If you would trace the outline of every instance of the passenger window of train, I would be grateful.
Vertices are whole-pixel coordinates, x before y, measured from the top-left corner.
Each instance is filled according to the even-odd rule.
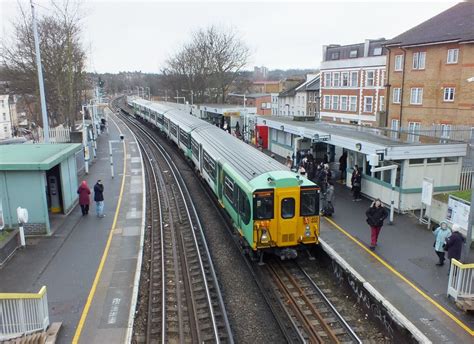
[[[232,204],[234,204],[234,183],[231,179],[226,176],[224,182],[224,194],[229,202]]]
[[[317,189],[310,189],[306,190],[302,189],[301,192],[300,203],[301,205],[300,216],[311,216],[318,215],[319,211],[319,195],[317,191]]]
[[[250,203],[246,195],[240,190],[240,212],[241,218],[245,225],[247,225],[249,223],[250,219],[250,214],[251,210],[250,207]]]
[[[199,161],[199,146],[196,140],[192,138],[191,139],[192,153],[194,157],[196,157]]]
[[[254,195],[254,219],[257,220],[272,219],[274,211],[273,200],[273,193],[267,193],[261,194],[262,193]]]
[[[295,213],[295,202],[294,198],[284,198],[281,202],[281,217],[284,219],[289,219],[294,217]]]

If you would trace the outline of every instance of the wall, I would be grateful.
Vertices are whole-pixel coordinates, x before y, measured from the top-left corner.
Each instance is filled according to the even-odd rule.
[[[35,234],[39,233],[44,234],[49,231],[49,219],[47,206],[46,193],[45,175],[44,171],[0,171],[0,197],[2,201],[5,222],[8,227],[17,227],[17,220],[16,209],[20,206],[27,209],[29,214],[28,225],[24,227],[27,234]]]
[[[78,186],[77,169],[75,156],[69,156],[67,160],[65,160],[60,164],[61,182],[62,193],[63,203],[63,210],[66,215],[71,211],[78,201],[78,196],[77,192]]]

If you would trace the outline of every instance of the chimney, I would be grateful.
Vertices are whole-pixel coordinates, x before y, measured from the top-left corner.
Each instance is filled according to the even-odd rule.
[[[364,43],[364,57],[367,57],[369,54],[369,50],[370,40],[368,39],[366,39]]]
[[[322,56],[323,62],[326,61],[326,57],[327,51],[328,46],[327,45],[323,45],[322,48]]]

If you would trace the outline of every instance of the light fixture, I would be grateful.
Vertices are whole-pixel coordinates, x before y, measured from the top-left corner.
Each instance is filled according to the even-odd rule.
[[[281,124],[280,128],[283,132],[284,130],[284,126],[282,125]]]
[[[307,224],[305,230],[305,235],[306,237],[310,237],[311,233],[310,232],[310,226],[311,225]]]
[[[269,238],[268,237],[267,231],[266,229],[262,229],[262,234],[260,239],[261,243],[268,243]]]
[[[266,125],[266,120],[263,120],[263,124]]]
[[[358,151],[361,151],[362,147],[362,144],[360,143],[356,143],[356,145],[355,146]]]

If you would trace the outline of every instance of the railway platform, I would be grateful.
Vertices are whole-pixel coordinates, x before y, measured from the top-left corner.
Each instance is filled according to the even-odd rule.
[[[99,136],[96,162],[90,166],[88,175],[82,176],[80,180],[87,180],[92,192],[96,180],[101,179],[105,188],[105,218],[98,218],[95,214],[95,205],[92,200],[89,216],[82,216],[79,205],[68,215],[54,222],[53,234],[49,237],[28,237],[26,248],[17,253],[13,258],[0,272],[0,292],[35,292],[43,285],[47,286],[50,322],[61,321],[63,325],[58,337],[59,343],[115,343],[124,342],[127,337],[131,335],[130,309],[134,309],[138,288],[138,276],[141,260],[141,249],[143,242],[145,196],[142,163],[138,146],[131,132],[113,115],[109,115],[109,133]],[[111,177],[109,157],[109,140],[116,140],[112,145],[113,151],[115,178]],[[125,137],[123,144],[119,138],[121,132]]]

